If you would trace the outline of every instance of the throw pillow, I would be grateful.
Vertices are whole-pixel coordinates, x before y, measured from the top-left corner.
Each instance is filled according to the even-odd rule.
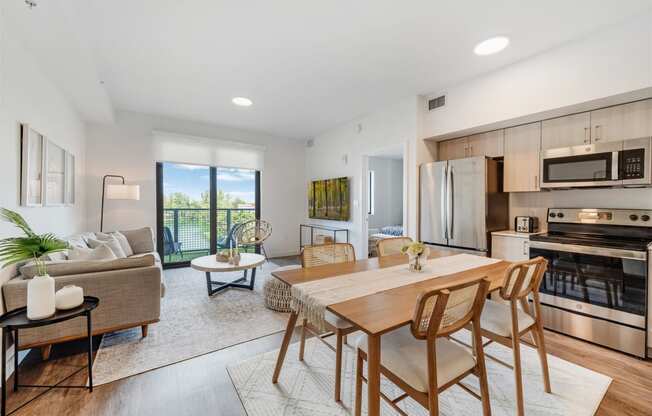
[[[127,238],[132,249],[135,255],[136,254],[148,253],[156,251],[154,242],[153,233],[152,229],[148,227],[143,228],[134,230],[122,230],[121,233]]]
[[[74,247],[69,250],[68,257],[69,260],[114,260],[117,258],[116,256],[109,246],[105,244],[102,244],[95,248],[78,248]]]
[[[115,237],[115,238],[119,243],[123,251],[127,257],[132,256],[134,253],[131,247],[129,242],[124,234],[118,231],[116,231],[108,234],[104,233],[96,233],[96,239],[103,241],[108,241],[111,237]]]
[[[107,245],[111,250],[115,254],[116,258],[125,258],[127,257],[125,253],[117,239],[113,236],[109,236],[106,240],[100,240],[91,238],[87,240],[88,244],[91,248],[96,248],[102,245]]]

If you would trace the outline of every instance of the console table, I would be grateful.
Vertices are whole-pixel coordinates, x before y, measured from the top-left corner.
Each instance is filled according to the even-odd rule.
[[[346,242],[349,243],[349,229],[334,227],[325,225],[313,224],[300,224],[300,240],[300,250],[306,245],[303,241],[303,233],[304,229],[310,229],[310,245],[314,245],[314,230],[318,230],[325,231],[332,234],[333,238],[333,242],[337,242],[337,237],[338,233],[345,233],[346,237]]]

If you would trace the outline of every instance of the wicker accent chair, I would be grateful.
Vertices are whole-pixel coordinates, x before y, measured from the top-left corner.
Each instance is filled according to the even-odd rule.
[[[300,342],[299,357],[300,362],[304,359],[305,344],[307,333],[309,332],[322,342],[330,349],[334,351],[336,355],[335,389],[334,398],[336,402],[341,402],[341,386],[342,370],[343,348],[347,340],[347,336],[357,330],[350,323],[326,311],[326,325],[328,332],[336,336],[336,346],[334,347],[324,340],[325,334],[321,333],[310,325],[306,319],[303,319],[303,323]],[[356,260],[354,247],[348,243],[335,243],[329,244],[309,246],[305,246],[301,253],[301,261],[302,267],[307,268],[336,263],[353,262]]]
[[[520,338],[527,333],[531,333],[538,353],[543,374],[544,388],[547,393],[551,393],[550,379],[545,346],[543,327],[540,310],[539,287],[546,271],[548,262],[542,256],[533,259],[513,264],[505,271],[505,283],[500,291],[500,295],[507,304],[490,300],[486,300],[480,323],[482,335],[490,340],[485,346],[494,341],[513,349],[514,363],[513,367],[489,355],[487,357],[514,370],[517,404],[517,415],[524,415],[523,387],[521,370],[520,347]],[[530,294],[533,301],[534,314],[531,310],[528,300]]]
[[[413,242],[412,238],[403,236],[404,237],[392,237],[379,240],[376,242],[378,257],[393,255],[401,253],[401,248],[404,246]]]
[[[407,414],[396,404],[407,397],[411,397],[429,411],[430,416],[439,415],[438,394],[456,384],[475,397],[481,400],[484,416],[489,416],[491,412],[488,386],[480,327],[480,317],[490,283],[486,278],[424,293],[419,296],[412,321],[411,326],[397,329],[384,335],[381,347],[381,374],[405,392],[393,400],[381,392],[381,397],[402,416]],[[355,416],[361,415],[362,399],[363,368],[364,362],[367,358],[368,344],[367,334],[363,334],[357,341],[357,355],[355,407]],[[473,352],[447,338],[452,334],[471,324],[474,343]],[[479,396],[461,381],[471,373],[479,377],[481,396]]]
[[[268,257],[263,243],[272,235],[272,227],[270,223],[264,220],[252,220],[239,224],[238,224],[233,236],[240,246],[260,246],[262,253],[265,257],[268,261]]]

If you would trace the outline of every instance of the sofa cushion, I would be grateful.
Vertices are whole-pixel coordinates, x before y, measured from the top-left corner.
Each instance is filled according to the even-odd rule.
[[[68,260],[113,260],[117,258],[107,244],[102,244],[95,249],[87,248],[73,248],[69,250],[68,255]]]
[[[154,251],[155,252],[150,252],[146,253],[136,254],[129,256],[129,258],[136,258],[146,256],[153,256],[155,260],[156,263],[161,263],[161,260],[158,252]]]
[[[148,227],[132,230],[125,230],[120,232],[126,237],[133,252],[133,254],[139,254],[150,253],[155,251],[154,236],[152,229]]]
[[[117,258],[126,258],[127,256],[121,246],[118,240],[114,236],[108,235],[105,240],[95,239],[88,239],[87,242],[91,248],[96,248],[104,244],[108,246]]]
[[[124,269],[153,266],[155,263],[155,257],[150,255],[130,258],[126,258],[110,260],[75,260],[56,262],[45,262],[48,274],[52,277],[81,274]],[[32,278],[37,274],[37,269],[33,262],[20,268],[20,272],[24,278]]]

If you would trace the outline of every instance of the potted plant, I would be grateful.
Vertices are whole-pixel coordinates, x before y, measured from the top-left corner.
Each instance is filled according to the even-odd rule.
[[[429,249],[424,243],[420,242],[414,242],[404,245],[401,249],[401,253],[409,255],[409,270],[412,271],[417,272],[422,270],[422,261],[426,259],[429,254]]]
[[[54,279],[47,274],[46,263],[41,259],[44,255],[62,251],[68,248],[68,244],[57,238],[54,234],[48,233],[39,235],[35,233],[20,214],[4,208],[0,208],[0,219],[9,222],[21,230],[25,236],[0,239],[0,261],[4,267],[18,263],[33,260],[37,269],[37,275],[28,282],[27,293],[27,315],[29,319],[42,319],[53,315],[55,311],[55,290]]]

